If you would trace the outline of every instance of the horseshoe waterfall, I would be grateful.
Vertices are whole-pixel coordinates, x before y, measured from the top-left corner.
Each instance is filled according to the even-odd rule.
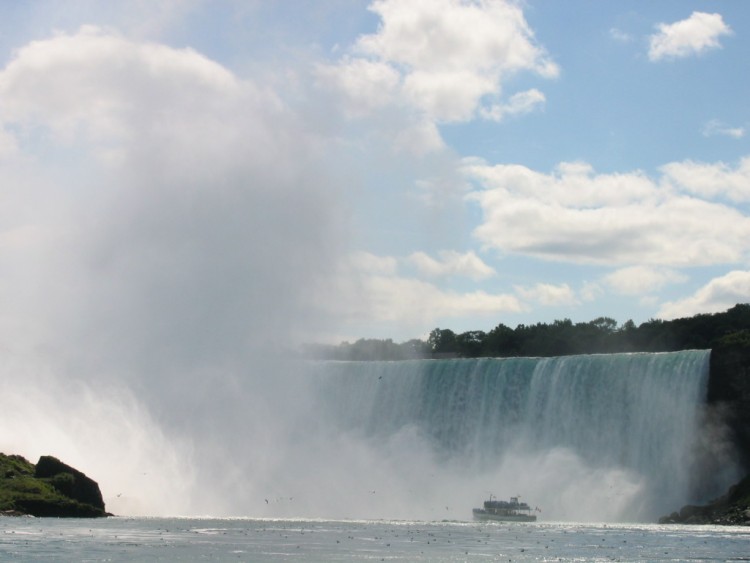
[[[349,439],[339,452],[342,459],[351,459],[358,452],[368,451],[364,480],[373,479],[373,468],[386,467],[392,478],[382,478],[367,500],[371,505],[390,492],[408,506],[430,499],[432,512],[453,515],[454,506],[468,511],[491,493],[500,498],[517,495],[542,511],[542,518],[574,520],[653,521],[658,515],[723,492],[734,476],[731,463],[722,457],[720,426],[710,422],[705,407],[710,351],[695,350],[669,353],[594,355],[545,358],[419,360],[396,362],[324,362],[317,365],[320,396],[330,420]]]

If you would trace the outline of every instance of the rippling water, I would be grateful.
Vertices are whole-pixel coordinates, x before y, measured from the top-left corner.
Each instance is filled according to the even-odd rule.
[[[91,520],[0,517],[0,560],[27,561],[53,560],[60,561],[366,561],[713,561],[750,560],[750,528],[727,527],[552,523],[518,524],[459,522],[357,521],[162,518],[114,518]]]

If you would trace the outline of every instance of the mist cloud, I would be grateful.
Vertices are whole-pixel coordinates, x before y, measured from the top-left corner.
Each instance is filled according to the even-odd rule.
[[[158,342],[163,353],[192,359],[203,354],[222,355],[290,330],[290,316],[303,320],[314,304],[304,301],[334,255],[336,221],[327,220],[336,205],[321,168],[315,164],[314,143],[303,127],[273,93],[234,74],[191,50],[176,50],[162,45],[140,44],[92,27],[34,43],[22,49],[0,76],[3,123],[17,131],[17,142],[32,159],[44,150],[59,155],[53,179],[26,168],[27,180],[36,186],[35,191],[17,182],[6,186],[22,209],[33,191],[43,206],[25,214],[25,223],[15,229],[39,230],[41,242],[32,254],[17,255],[22,270],[37,258],[35,266],[52,270],[28,272],[49,279],[49,298],[69,303],[52,323],[96,342],[95,349],[113,348],[126,356],[160,355],[151,343]]]
[[[48,392],[68,380],[70,401],[56,403],[15,451],[29,456],[49,453],[85,467],[105,469],[102,481],[114,480],[122,491],[159,489],[159,481],[143,480],[128,468],[119,473],[104,459],[137,447],[190,466],[193,450],[200,461],[224,456],[238,440],[261,447],[268,410],[291,398],[282,392],[283,369],[273,359],[326,326],[318,293],[336,264],[346,241],[336,185],[329,179],[319,151],[320,142],[272,90],[243,78],[192,50],[132,41],[114,32],[86,26],[74,34],[62,34],[21,47],[0,74],[1,120],[6,142],[0,169],[3,200],[0,256],[3,278],[1,333],[10,350],[31,365],[50,366]],[[101,427],[90,439],[48,441],[56,421],[73,420],[71,412],[77,412],[82,426]],[[44,404],[49,395],[41,391],[4,396],[26,418],[35,401]],[[183,505],[163,505],[162,511],[228,510],[212,503],[185,495]],[[108,415],[132,421],[132,428],[117,431],[98,423]],[[81,399],[89,389],[100,409],[89,408]],[[211,467],[199,461],[193,467],[199,481]],[[124,391],[109,398],[101,390],[113,385]],[[240,453],[234,467],[247,467],[246,453]],[[132,503],[123,511],[152,510]],[[62,423],[59,431],[69,436],[74,430]],[[101,444],[126,435],[110,448]],[[163,495],[183,495],[165,487]]]

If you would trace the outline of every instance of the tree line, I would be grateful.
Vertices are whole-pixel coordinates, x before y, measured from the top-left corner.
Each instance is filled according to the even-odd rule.
[[[524,357],[542,357],[599,353],[638,352],[662,352],[692,349],[710,349],[726,339],[750,341],[750,304],[738,304],[723,313],[703,314],[668,321],[651,319],[639,325],[630,320],[621,325],[610,317],[600,317],[588,322],[573,323],[570,319],[557,320],[551,323],[520,324],[513,329],[501,323],[488,332],[478,330],[456,333],[450,329],[434,328],[426,340],[414,339],[399,344],[390,339],[360,339],[353,343],[343,342],[338,345],[316,345],[307,349],[307,355],[320,359],[364,361],[371,360],[399,360],[429,358]]]

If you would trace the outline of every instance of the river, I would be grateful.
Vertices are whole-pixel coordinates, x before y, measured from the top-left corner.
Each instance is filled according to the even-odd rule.
[[[750,561],[750,528],[731,527],[543,522],[529,524],[503,523],[400,521],[222,519],[196,518],[148,518],[68,519],[0,517],[0,560],[25,561],[294,561],[317,562],[348,561],[418,561],[441,562],[476,561]]]

